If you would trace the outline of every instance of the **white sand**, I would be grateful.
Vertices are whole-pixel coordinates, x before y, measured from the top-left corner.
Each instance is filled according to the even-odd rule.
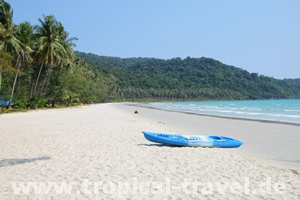
[[[139,108],[139,114],[133,114],[135,107],[127,107],[121,104],[100,104],[75,108],[38,111],[33,111],[26,113],[0,115],[0,199],[138,199],[300,199],[300,175],[289,169],[279,167],[245,153],[253,147],[250,134],[274,129],[274,137],[280,139],[280,130],[294,130],[294,126],[290,126],[279,124],[266,124],[255,122],[205,117],[201,116],[201,120],[195,115],[186,115],[187,120],[183,120],[169,122],[165,114],[180,117],[179,113],[172,113],[155,110],[159,114],[154,121],[153,110]],[[181,148],[155,145],[145,139],[141,133],[142,130],[194,134],[201,132],[205,134],[209,133],[234,137],[244,142],[251,141],[238,149],[192,148]],[[42,190],[36,195],[32,188],[27,194],[14,194],[13,185],[18,186],[23,182],[27,186],[32,182],[37,185],[43,183],[48,184],[48,191]],[[63,192],[58,194],[53,185],[59,186],[64,183],[73,185],[71,193]],[[291,148],[291,155],[288,159],[296,159],[299,153],[294,151],[296,147],[287,145],[278,147],[271,152],[279,153],[280,149]],[[266,140],[264,135],[258,143]],[[294,140],[300,140],[298,135]],[[183,121],[181,125],[177,122]]]

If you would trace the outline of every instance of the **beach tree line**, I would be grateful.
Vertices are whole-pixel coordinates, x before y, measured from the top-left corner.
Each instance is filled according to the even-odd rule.
[[[13,23],[13,10],[10,4],[3,0],[0,0],[0,105],[20,107],[32,107],[30,108],[43,107],[58,104],[69,105],[73,103],[84,102],[93,102],[104,101],[100,98],[105,98],[105,84],[101,74],[93,71],[85,61],[76,57],[73,48],[77,39],[76,37],[70,37],[68,32],[65,29],[62,23],[58,21],[54,15],[45,15],[37,19],[37,25],[32,25],[26,21],[19,24]]]

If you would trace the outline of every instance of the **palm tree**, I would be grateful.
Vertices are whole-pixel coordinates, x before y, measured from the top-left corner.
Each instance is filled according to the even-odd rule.
[[[13,24],[12,18],[13,16],[13,12],[10,5],[3,0],[1,0],[0,3],[0,50],[4,52],[6,52],[10,54],[16,59],[17,66],[20,59],[20,57],[23,53],[20,41],[15,37],[16,29],[17,31],[17,26]],[[2,75],[2,70],[0,70],[0,78]],[[1,82],[0,84],[0,89],[1,87]]]
[[[5,27],[3,28],[8,28],[13,24],[12,22],[13,12],[11,8],[10,4],[9,4],[3,0],[0,0],[0,23]]]
[[[64,30],[64,28],[60,22],[57,27],[57,31],[58,31],[61,43],[64,49],[64,51],[59,51],[58,54],[62,54],[58,56],[59,60],[56,61],[56,65],[62,67],[69,65],[73,62],[74,62],[75,55],[73,49],[71,48],[76,46],[73,42],[73,41],[78,39],[74,37],[70,38],[69,37],[69,33]],[[51,72],[52,72],[54,65],[54,64],[50,66],[50,67],[47,74],[46,79],[42,87],[42,91],[45,93],[46,93],[48,85],[50,81]]]
[[[33,28],[30,24],[29,22],[23,22],[18,26],[18,30],[16,34],[17,39],[19,40],[21,45],[22,51],[21,57],[20,55],[17,59],[16,66],[17,68],[15,77],[11,93],[10,104],[11,105],[13,98],[15,87],[18,75],[21,73],[20,69],[23,62],[24,64],[26,58],[27,63],[32,61],[30,54],[32,52],[31,47],[32,45],[33,47]]]
[[[19,54],[21,51],[21,45],[19,40],[15,37],[15,33],[16,33],[18,27],[14,24],[12,20],[13,16],[13,12],[11,8],[10,4],[9,4],[2,0],[0,0],[0,34],[1,50],[13,54]]]
[[[36,36],[38,40],[38,46],[36,58],[36,61],[40,67],[34,89],[34,92],[36,92],[42,70],[44,65],[50,67],[47,74],[42,90],[43,90],[45,83],[49,82],[51,71],[54,66],[60,66],[62,67],[65,63],[70,61],[73,54],[72,45],[73,43],[69,42],[68,37],[68,33],[64,29],[61,23],[57,21],[53,15],[49,15],[47,16],[43,15],[44,20],[38,19],[41,25],[36,26],[35,29]]]
[[[8,53],[0,50],[0,64],[1,62],[0,67],[0,95],[1,93],[1,88],[2,78],[2,74],[3,70],[11,70],[12,68],[12,56]]]

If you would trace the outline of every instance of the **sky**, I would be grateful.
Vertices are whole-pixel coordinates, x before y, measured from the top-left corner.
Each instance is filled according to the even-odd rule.
[[[250,72],[281,79],[288,78],[300,78],[300,0],[161,0],[35,0],[6,0],[11,6],[14,12],[13,20],[15,24],[27,21],[34,25],[39,25],[38,18],[43,18],[43,14],[48,15],[52,14],[61,22],[71,37],[77,37],[75,50],[100,55],[126,58],[131,57],[146,57],[168,59],[179,57],[183,59],[189,56],[197,58],[204,57],[213,58],[225,64],[244,69]]]

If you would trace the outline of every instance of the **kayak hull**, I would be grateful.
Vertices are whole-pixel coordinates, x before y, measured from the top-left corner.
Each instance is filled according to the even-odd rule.
[[[184,146],[205,147],[209,147],[230,148],[236,148],[240,147],[243,143],[235,139],[223,136],[209,136],[191,135],[171,134],[163,133],[159,133],[142,131],[143,134],[146,139],[152,142],[168,145],[177,146]]]

